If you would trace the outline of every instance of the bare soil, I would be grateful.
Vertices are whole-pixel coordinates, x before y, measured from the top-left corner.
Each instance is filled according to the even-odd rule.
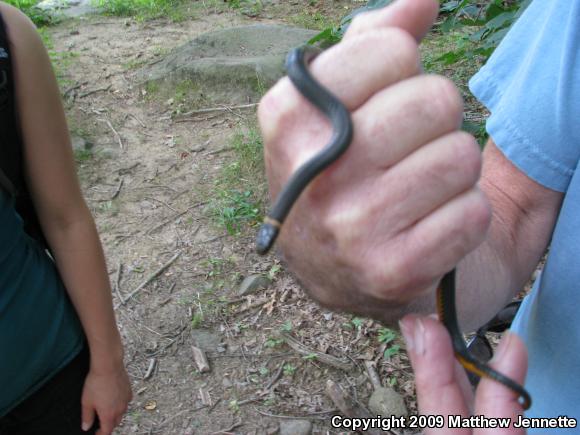
[[[402,350],[387,358],[384,354],[387,345],[379,341],[379,324],[325,311],[310,301],[287,271],[279,270],[275,256],[260,258],[253,253],[253,228],[232,237],[209,218],[208,201],[220,169],[232,161],[231,142],[233,135],[256,123],[252,111],[224,111],[178,123],[173,115],[176,103],[151,96],[136,80],[138,68],[158,61],[165,53],[206,31],[246,23],[291,21],[288,17],[319,12],[339,18],[358,3],[345,1],[321,2],[320,6],[306,6],[308,1],[275,3],[253,18],[227,8],[200,8],[196,18],[178,22],[159,20],[140,23],[132,19],[97,16],[68,20],[48,29],[56,51],[73,53],[62,75],[62,89],[72,136],[81,136],[93,144],[92,155],[79,159],[79,173],[87,201],[94,214],[106,252],[119,323],[126,349],[126,361],[136,395],[116,434],[277,434],[281,419],[308,419],[314,425],[313,434],[339,433],[330,427],[330,416],[338,412],[325,392],[327,379],[337,382],[365,406],[372,389],[363,362],[374,361],[381,379],[403,395],[411,413],[416,410],[409,364],[399,337],[388,345],[399,344]],[[242,278],[255,273],[270,274],[274,279],[268,288],[240,299],[235,292]],[[202,374],[195,363],[193,345],[205,350],[211,370]],[[299,353],[284,342],[283,331],[307,347],[306,355]],[[318,357],[316,352],[334,357],[348,368],[344,371]],[[132,298],[127,296],[154,275]],[[172,259],[171,263],[156,276],[155,272]]]

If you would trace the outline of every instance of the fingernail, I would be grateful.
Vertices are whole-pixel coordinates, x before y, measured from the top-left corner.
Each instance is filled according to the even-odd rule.
[[[501,340],[497,348],[491,361],[489,362],[496,362],[502,360],[507,350],[510,346],[512,339],[512,334],[508,331],[507,331],[504,336]]]
[[[424,324],[420,318],[414,316],[410,317],[408,316],[399,321],[400,328],[406,343],[407,350],[413,352],[418,355],[422,355],[425,351],[424,341],[425,329]]]
[[[414,347],[413,332],[414,325],[413,324],[413,320],[408,317],[399,320],[399,325],[400,329],[405,341],[406,345],[407,351],[412,351]]]
[[[89,423],[85,422],[83,422],[81,427],[83,431],[88,431],[90,429],[91,425]]]

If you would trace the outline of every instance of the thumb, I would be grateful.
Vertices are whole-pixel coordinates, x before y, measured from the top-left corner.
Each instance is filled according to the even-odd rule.
[[[419,42],[429,30],[433,24],[438,14],[439,2],[436,0],[397,0],[387,7],[379,10],[362,14],[358,16],[354,19],[347,32],[344,39],[348,38],[383,27],[398,27],[408,32]]]
[[[87,431],[92,427],[94,423],[95,415],[94,407],[83,404],[82,405],[82,412],[81,419],[82,423],[81,427],[83,431]]]

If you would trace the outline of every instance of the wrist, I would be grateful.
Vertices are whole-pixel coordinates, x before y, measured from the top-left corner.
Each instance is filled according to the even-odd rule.
[[[105,372],[116,371],[124,367],[124,352],[120,337],[116,338],[118,339],[110,340],[105,343],[91,343],[89,340],[90,358],[90,370],[96,372]]]

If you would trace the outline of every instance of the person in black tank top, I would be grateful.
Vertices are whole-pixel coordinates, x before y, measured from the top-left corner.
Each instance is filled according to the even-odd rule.
[[[54,269],[62,295],[54,294],[78,316],[86,343],[64,360],[57,372],[49,368],[61,363],[47,361],[46,376],[23,387],[24,394],[14,397],[0,385],[0,435],[71,434],[97,433],[109,435],[120,422],[132,396],[130,385],[123,361],[123,350],[113,311],[109,281],[102,250],[93,219],[84,201],[76,175],[68,130],[58,88],[47,53],[32,23],[19,10],[0,2],[0,201],[13,203],[15,211],[22,217],[24,230],[29,237],[26,248],[46,256],[40,259]],[[14,329],[4,328],[0,333],[0,343],[15,342]],[[1,349],[2,357],[9,365],[13,356],[8,349]],[[3,288],[0,286],[0,317],[7,304],[3,304]],[[27,356],[34,361],[36,348],[32,345]],[[30,289],[22,288],[18,294],[24,297]],[[4,317],[18,315],[19,311],[14,309]],[[36,331],[38,338],[49,331]],[[4,410],[1,403],[8,403]]]

